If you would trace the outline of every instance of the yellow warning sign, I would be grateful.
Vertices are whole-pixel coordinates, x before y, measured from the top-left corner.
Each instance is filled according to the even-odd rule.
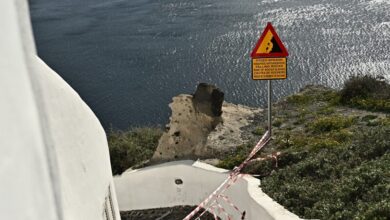
[[[284,56],[284,58],[258,58],[252,59],[252,79],[256,80],[260,80],[281,79],[286,79],[287,77],[287,60]]]

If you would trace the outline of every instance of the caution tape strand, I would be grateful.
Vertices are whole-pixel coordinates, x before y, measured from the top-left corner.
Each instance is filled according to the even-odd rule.
[[[218,199],[218,196],[222,194],[225,191],[238,180],[238,178],[242,176],[240,173],[241,171],[248,163],[263,147],[267,145],[270,140],[270,133],[267,131],[262,137],[252,150],[250,154],[248,156],[239,166],[234,168],[232,172],[227,179],[226,179],[204,200],[190,213],[182,220],[189,220],[192,218],[203,208],[205,209],[197,218],[197,219],[205,213],[211,207],[207,204],[214,199]]]

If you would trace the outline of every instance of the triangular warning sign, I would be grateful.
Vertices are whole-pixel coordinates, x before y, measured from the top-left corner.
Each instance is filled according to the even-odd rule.
[[[277,34],[271,23],[268,23],[266,27],[256,45],[251,54],[252,59],[253,58],[266,57],[287,57],[288,53],[286,49]]]

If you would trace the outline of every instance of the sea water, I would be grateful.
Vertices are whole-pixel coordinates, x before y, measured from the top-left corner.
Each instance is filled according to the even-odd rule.
[[[350,75],[357,74],[382,75],[389,80],[390,72],[390,0],[207,0],[111,0],[68,1],[30,0],[30,7],[35,37],[39,56],[63,77],[80,95],[92,109],[106,128],[112,127],[122,129],[133,126],[163,124],[167,122],[170,114],[169,104],[172,97],[181,93],[191,94],[200,82],[215,84],[225,92],[225,99],[230,102],[254,106],[265,107],[267,94],[266,82],[251,80],[250,53],[267,22],[271,22],[289,52],[288,63],[288,79],[273,81],[273,101],[296,92],[306,84],[318,84],[339,88]]]

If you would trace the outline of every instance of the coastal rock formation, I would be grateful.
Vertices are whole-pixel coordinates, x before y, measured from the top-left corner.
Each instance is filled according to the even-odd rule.
[[[169,105],[172,111],[170,119],[170,123],[166,126],[166,130],[160,139],[157,149],[153,156],[152,161],[156,162],[183,159],[214,158],[221,153],[226,152],[246,142],[249,137],[243,138],[241,129],[251,123],[255,114],[260,114],[263,110],[239,105],[230,104],[223,101],[224,93],[219,89],[212,85],[202,83],[198,85],[196,92],[192,95],[181,94],[173,98],[173,102]]]
[[[219,89],[212,85],[200,83],[194,95],[188,95],[182,94],[173,98],[173,102],[169,105],[172,111],[172,114],[170,118],[170,123],[166,126],[166,130],[160,139],[157,149],[153,156],[152,161],[165,161],[175,159],[194,159],[200,157],[202,157],[207,154],[206,143],[208,134],[214,129],[221,120],[221,110],[224,94]]]
[[[215,86],[204,83],[200,83],[197,88],[196,92],[193,96],[193,101],[195,109],[199,112],[207,115],[213,117],[217,117],[221,116],[222,112],[221,109],[224,98],[224,93],[217,88]]]

